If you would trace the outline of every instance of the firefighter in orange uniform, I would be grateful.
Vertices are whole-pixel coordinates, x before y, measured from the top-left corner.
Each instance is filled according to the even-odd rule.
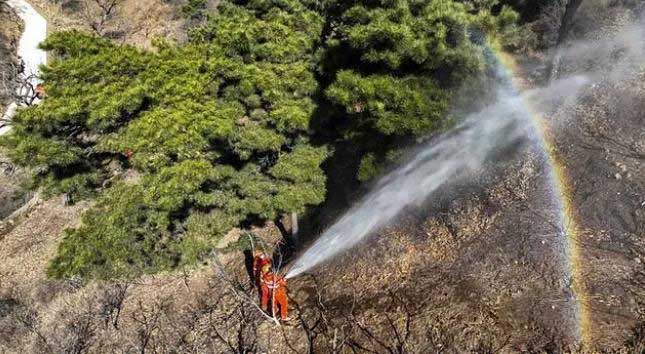
[[[270,288],[269,290],[268,284],[265,280],[265,276],[270,273],[270,264],[266,264],[260,269],[261,278],[259,279],[260,299],[261,306],[262,310],[269,312],[268,311],[268,306],[271,295]]]
[[[261,280],[264,273],[264,265],[271,265],[271,260],[269,256],[265,252],[261,250],[257,250],[254,252],[253,265],[253,275],[256,286],[260,289],[261,287]]]
[[[280,319],[283,321],[288,320],[288,313],[287,282],[282,276],[272,273],[268,264],[262,269],[266,271],[262,276],[261,289],[262,293],[261,300],[262,309],[267,310],[269,299],[271,302],[272,313],[275,317],[279,311]]]

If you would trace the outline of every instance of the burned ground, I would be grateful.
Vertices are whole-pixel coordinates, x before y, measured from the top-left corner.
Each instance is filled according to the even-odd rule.
[[[60,351],[97,352],[162,352],[213,353],[230,352],[311,353],[344,352],[411,353],[444,352],[576,352],[574,304],[560,248],[563,236],[552,226],[542,160],[527,146],[513,160],[468,183],[455,184],[434,203],[406,212],[396,226],[381,232],[356,250],[339,257],[337,261],[289,282],[293,320],[279,328],[259,311],[241,251],[232,251],[212,262],[190,272],[149,276],[125,282],[82,284],[47,280],[43,271],[47,259],[53,254],[61,228],[72,225],[83,206],[70,209],[52,201],[37,207],[29,218],[5,237],[2,255],[8,264],[3,267],[2,296],[7,309],[3,314],[2,348],[9,353],[25,349],[29,352]],[[611,317],[610,323],[623,329],[605,328],[612,336],[599,336],[598,348],[628,350],[630,337],[643,303],[631,309],[623,306],[620,316]],[[618,281],[632,275],[609,265],[621,260],[613,252],[598,260],[607,266],[595,281],[598,293],[615,291],[625,285]],[[270,243],[280,240],[278,228],[269,225],[254,232]],[[52,220],[49,228],[39,230],[37,220]],[[38,242],[26,242],[33,231],[40,235]],[[589,346],[580,352],[593,352]]]
[[[351,315],[358,324],[366,318],[381,317],[383,323],[366,326],[375,336],[392,330],[388,318],[397,323],[410,321],[406,327],[409,332],[404,352],[460,352],[517,351],[523,348],[535,350],[551,350],[559,348],[573,348],[575,323],[571,323],[573,305],[562,258],[558,251],[561,237],[550,221],[551,217],[544,213],[550,203],[535,156],[526,152],[521,154],[525,162],[508,163],[503,174],[498,168],[473,184],[482,189],[473,190],[472,185],[453,186],[451,192],[445,194],[446,203],[439,203],[415,212],[414,216],[404,218],[400,224],[406,226],[383,232],[359,252],[346,255],[342,262],[321,271],[317,278],[330,280],[320,282],[324,299],[329,299],[328,309],[335,309],[339,312],[331,318]],[[357,345],[380,351],[378,342],[364,338]]]
[[[571,129],[563,130],[558,139],[564,147],[562,151],[574,186],[573,201],[579,214],[581,233],[576,241],[583,251],[585,288],[589,295],[589,308],[598,343],[602,346],[622,339],[644,320],[645,286],[645,273],[643,273],[645,209],[643,197],[645,193],[645,172],[642,165],[645,160],[643,98],[643,78],[642,73],[617,85],[608,84],[595,87],[586,98],[588,106],[576,112],[569,124]]]
[[[644,181],[643,166],[643,77],[637,74],[619,82],[604,81],[589,88],[578,103],[555,112],[548,119],[559,125],[555,139],[557,153],[573,187],[570,198],[576,213],[578,233],[572,241],[582,254],[577,264],[568,264],[566,235],[558,228],[545,162],[529,149],[516,155],[516,160],[484,173],[465,184],[453,186],[432,197],[433,205],[406,212],[395,228],[381,232],[358,250],[347,253],[333,264],[316,271],[315,280],[302,278],[302,297],[313,307],[323,308],[332,329],[324,331],[317,348],[322,352],[332,351],[328,343],[341,341],[344,349],[371,352],[641,352],[645,343],[643,335],[645,280],[643,269]],[[582,313],[590,319],[590,328],[578,328]],[[582,294],[576,294],[571,287],[574,281],[580,282]],[[589,340],[581,348],[576,345],[578,334]]]
[[[219,259],[188,270],[121,281],[83,283],[76,279],[62,281],[46,279],[45,266],[54,255],[64,229],[76,225],[87,204],[63,206],[59,199],[33,203],[27,215],[6,231],[0,230],[0,353],[177,353],[422,353],[611,352],[640,353],[645,349],[645,243],[645,222],[644,119],[645,75],[639,73],[618,84],[603,83],[588,89],[576,105],[553,113],[551,120],[560,124],[555,137],[557,150],[573,188],[572,201],[581,225],[576,242],[582,249],[582,280],[588,300],[585,305],[592,322],[591,342],[577,347],[576,299],[564,249],[567,240],[558,227],[544,158],[534,146],[524,145],[505,158],[505,163],[491,165],[433,195],[428,204],[407,209],[396,223],[327,265],[290,281],[293,320],[280,327],[260,312],[244,261],[243,244],[234,242],[239,231],[230,234],[220,246],[228,250]],[[271,224],[253,231],[271,245],[281,239],[279,229]]]
[[[645,247],[645,171],[642,166],[645,159],[645,143],[644,84],[645,73],[640,65],[638,70],[626,72],[618,79],[608,75],[587,90],[577,106],[556,113],[552,119],[560,124],[556,137],[560,153],[573,187],[572,202],[578,215],[580,232],[576,242],[582,250],[581,268],[584,280],[584,288],[588,298],[586,306],[590,314],[591,326],[597,347],[604,348],[622,341],[640,341],[640,350],[643,350],[643,324],[645,320],[645,276],[643,262]],[[632,11],[612,7],[606,13],[591,15],[589,9],[582,12],[582,20],[594,15],[597,30],[586,33],[583,39],[608,37],[616,27],[628,25],[642,16],[642,6]],[[581,66],[594,65],[565,55],[562,62],[562,74],[579,70]],[[610,60],[620,60],[624,53],[616,50],[611,53]],[[599,61],[604,58],[593,58]]]

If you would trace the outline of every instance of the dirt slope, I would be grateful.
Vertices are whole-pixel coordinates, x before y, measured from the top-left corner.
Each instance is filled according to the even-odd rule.
[[[396,224],[327,266],[289,282],[293,320],[278,328],[257,309],[256,294],[248,277],[248,254],[235,250],[222,257],[222,266],[212,260],[196,269],[118,282],[49,281],[43,273],[61,238],[63,229],[77,224],[86,204],[64,207],[58,198],[38,204],[8,232],[0,236],[0,353],[72,352],[77,353],[264,353],[559,353],[642,352],[645,347],[645,173],[643,166],[645,143],[645,74],[636,72],[631,80],[589,88],[578,105],[554,113],[552,119],[564,122],[554,139],[574,188],[573,203],[579,216],[581,232],[577,241],[583,248],[582,267],[593,341],[577,347],[576,304],[566,257],[562,252],[564,237],[553,225],[553,208],[544,162],[535,149],[527,145],[463,183],[451,185],[433,196],[432,203],[408,210]],[[255,231],[272,244],[281,238],[277,227],[269,225]],[[565,61],[563,71],[572,70]]]

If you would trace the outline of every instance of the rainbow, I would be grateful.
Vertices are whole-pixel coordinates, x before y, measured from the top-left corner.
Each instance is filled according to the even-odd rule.
[[[565,266],[573,294],[575,305],[575,324],[574,333],[580,345],[585,346],[590,344],[592,340],[591,318],[589,308],[589,300],[584,281],[583,262],[581,245],[579,241],[580,229],[579,216],[576,212],[573,204],[571,179],[567,172],[566,166],[557,150],[553,133],[547,122],[529,100],[524,99],[524,106],[541,149],[548,164],[548,179],[559,218],[558,223],[564,238]],[[488,43],[486,52],[494,57],[495,63],[502,70],[501,74],[515,92],[520,93],[524,88],[519,73],[521,72],[517,63],[513,57],[501,50],[499,45]]]

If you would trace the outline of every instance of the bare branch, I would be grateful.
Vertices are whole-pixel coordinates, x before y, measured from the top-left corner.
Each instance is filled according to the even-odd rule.
[[[221,280],[223,280],[229,287],[232,292],[238,299],[247,304],[249,304],[255,308],[266,318],[272,320],[277,326],[281,326],[279,320],[274,316],[270,316],[263,311],[260,307],[246,292],[242,283],[238,281],[229,275],[224,268],[216,254],[212,254],[213,264],[215,269],[219,275]]]

